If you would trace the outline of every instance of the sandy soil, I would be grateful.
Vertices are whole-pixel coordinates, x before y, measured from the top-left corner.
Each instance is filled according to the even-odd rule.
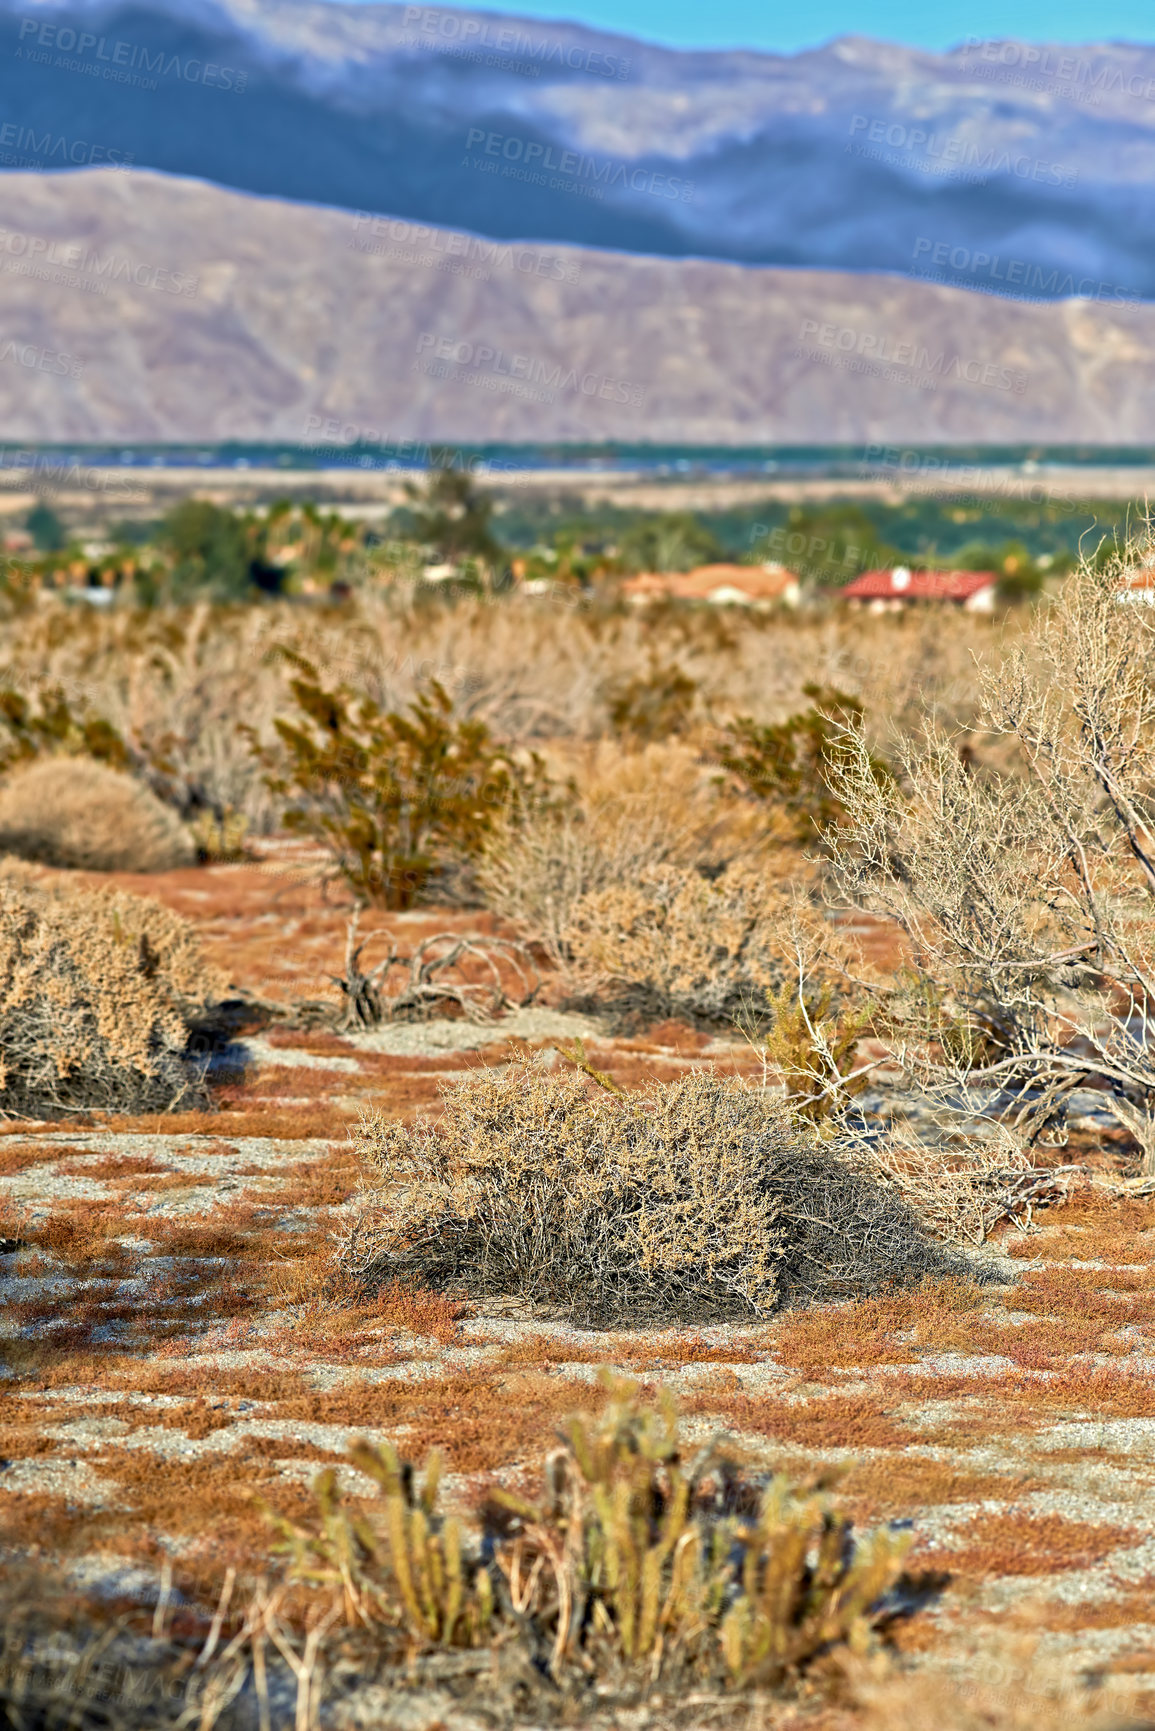
[[[838,1466],[841,1497],[864,1527],[888,1522],[914,1531],[912,1565],[950,1578],[898,1632],[899,1665],[971,1686],[1005,1664],[1008,1638],[1029,1637],[1033,1658],[1006,1685],[1028,1696],[1040,1675],[1088,1695],[1105,1690],[1134,1714],[1155,1711],[1155,1198],[1118,1195],[1119,1158],[1090,1118],[1061,1158],[1088,1166],[1068,1201],[994,1247],[1011,1277],[1005,1287],[911,1295],[786,1315],[766,1325],[595,1334],[514,1306],[428,1308],[428,1314],[321,1303],[303,1278],[356,1203],[359,1175],[348,1134],[363,1109],[402,1115],[435,1109],[439,1087],[470,1067],[583,1036],[594,1063],[629,1085],[708,1062],[751,1073],[755,1063],[742,1046],[672,1023],[627,1040],[550,1002],[548,989],[532,1009],[484,1030],[458,1020],[344,1036],[267,1026],[239,1034],[209,1113],[101,1123],[8,1126],[0,1141],[0,1253],[5,1371],[0,1386],[0,1539],[8,1555],[52,1559],[88,1590],[149,1601],[167,1556],[180,1594],[211,1596],[227,1567],[254,1568],[268,1546],[257,1498],[298,1517],[310,1507],[310,1476],[360,1436],[391,1440],[418,1461],[435,1445],[448,1457],[450,1498],[467,1510],[488,1483],[529,1473],[565,1415],[598,1401],[601,1364],[675,1391],[693,1433],[723,1433],[744,1461],[809,1477]],[[237,985],[271,998],[322,996],[343,952],[344,911],[325,902],[306,861],[289,857],[120,882],[161,897],[193,918]],[[467,1726],[433,1691],[393,1718],[367,1700],[344,1723]],[[386,926],[408,935],[485,925],[485,917],[426,910]],[[345,1466],[346,1482],[368,1495],[373,1488]]]

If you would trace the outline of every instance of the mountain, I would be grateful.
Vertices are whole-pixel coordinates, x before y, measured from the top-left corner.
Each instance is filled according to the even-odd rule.
[[[231,192],[203,182],[132,170],[0,174],[0,435],[11,441],[281,440],[298,442],[623,440],[678,443],[1155,442],[1155,308],[1076,302],[1032,304],[889,276],[772,268],[483,241],[467,234]]]
[[[445,7],[252,0],[0,0],[0,167],[50,168],[124,161],[259,194],[372,212],[503,238],[751,264],[915,274],[929,269],[956,286],[1010,286],[1038,298],[1155,298],[1155,47],[1108,44],[1077,48],[1016,42],[970,43],[942,56],[851,36],[799,55],[670,50],[578,26]]]

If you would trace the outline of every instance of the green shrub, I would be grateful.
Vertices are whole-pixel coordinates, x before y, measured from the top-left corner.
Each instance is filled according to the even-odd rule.
[[[86,712],[77,715],[60,687],[49,687],[39,693],[35,706],[26,696],[12,688],[0,688],[0,771],[48,753],[84,756],[106,764],[115,769],[129,769],[132,763],[131,753],[119,731],[103,717]]]
[[[724,730],[715,751],[716,760],[756,798],[779,804],[794,821],[799,842],[810,841],[842,817],[842,806],[831,788],[831,778],[847,753],[841,736],[862,724],[863,707],[859,699],[837,690],[807,683],[803,693],[812,699],[811,706],[779,723],[763,725],[748,717],[735,717]],[[872,759],[878,778],[892,779],[886,765],[878,758]]]
[[[330,852],[337,870],[360,899],[394,910],[412,906],[436,874],[479,855],[500,814],[546,796],[546,783],[536,755],[525,765],[492,738],[484,722],[454,718],[452,701],[436,680],[402,713],[384,710],[370,698],[344,687],[325,690],[311,664],[294,656],[299,672],[290,684],[299,715],[274,723],[283,748],[280,756],[253,745],[268,769],[267,786],[286,800],[285,826],[312,837]]]

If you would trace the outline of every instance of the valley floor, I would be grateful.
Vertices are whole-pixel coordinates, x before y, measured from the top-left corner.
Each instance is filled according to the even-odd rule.
[[[847,1697],[760,1710],[760,1723],[881,1723],[965,1725],[1046,1725],[1104,1704],[1139,1719],[1155,1707],[1155,1195],[1124,1193],[1102,1138],[1054,1156],[1087,1168],[1064,1206],[1042,1211],[993,1247],[1009,1278],[1004,1286],[955,1285],[793,1314],[764,1325],[593,1333],[515,1305],[467,1306],[395,1292],[370,1305],[318,1299],[315,1273],[359,1188],[348,1132],[365,1108],[400,1116],[435,1107],[439,1085],[470,1067],[584,1035],[591,1062],[629,1085],[708,1062],[752,1075],[758,1066],[741,1046],[671,1023],[627,1039],[547,1000],[544,1004],[486,1032],[448,1022],[344,1036],[267,1026],[241,1034],[219,1062],[215,1112],[62,1126],[9,1123],[0,1139],[0,1272],[6,1369],[0,1387],[0,1540],[8,1556],[59,1570],[78,1590],[148,1605],[171,1575],[173,1599],[213,1602],[228,1569],[259,1573],[269,1548],[262,1503],[299,1518],[311,1507],[310,1480],[324,1463],[367,1496],[374,1487],[343,1462],[354,1438],[387,1439],[418,1463],[435,1446],[446,1455],[448,1500],[468,1511],[489,1483],[529,1484],[565,1415],[600,1403],[599,1365],[674,1391],[692,1438],[723,1432],[742,1461],[829,1482],[862,1527],[890,1523],[915,1533],[909,1566],[933,1584],[896,1630],[891,1679],[860,1679]],[[324,900],[303,858],[270,850],[263,862],[118,881],[160,897],[190,916],[237,985],[267,999],[324,996],[342,955],[344,912]],[[468,1728],[494,1723],[476,1703],[466,1711],[431,1687],[401,1706],[350,1697],[331,1723]],[[408,936],[490,920],[426,910],[400,919]],[[737,1724],[736,1709],[703,1699],[697,1722]],[[663,1723],[660,1699],[617,1720],[624,1727]]]

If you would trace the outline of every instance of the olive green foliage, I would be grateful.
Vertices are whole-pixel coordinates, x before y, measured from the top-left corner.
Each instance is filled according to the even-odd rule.
[[[490,567],[502,557],[502,551],[492,532],[490,521],[494,507],[492,500],[477,489],[468,471],[442,466],[433,469],[423,487],[414,483],[406,483],[406,494],[413,503],[400,521],[410,537],[446,562],[456,564],[472,559]]]
[[[868,510],[855,503],[835,502],[819,506],[791,505],[781,522],[766,526],[766,533],[756,538],[750,551],[757,560],[774,560],[785,564],[808,584],[837,587],[850,581],[862,570],[900,562],[903,557],[898,548],[887,544]]]
[[[541,1494],[534,1500],[495,1487],[481,1513],[481,1543],[464,1544],[459,1522],[436,1512],[440,1462],[434,1455],[420,1485],[389,1445],[357,1444],[351,1461],[379,1484],[382,1495],[372,1507],[354,1510],[340,1498],[332,1470],[317,1479],[318,1518],[306,1528],[273,1516],[293,1578],[327,1591],[347,1623],[392,1627],[411,1653],[435,1647],[521,1644],[535,1667],[569,1689],[641,1678],[775,1686],[798,1679],[815,1660],[843,1644],[861,1653],[877,1638],[885,1597],[901,1576],[909,1538],[883,1532],[855,1543],[848,1520],[821,1492],[801,1493],[785,1481],[750,1478],[709,1445],[688,1455],[669,1396],[645,1408],[634,1384],[602,1372],[609,1400],[600,1417],[571,1419],[544,1463]]]
[[[75,713],[68,699],[59,687],[42,689],[35,702],[12,688],[0,689],[0,771],[46,754],[85,755],[120,770],[131,767],[131,754],[122,736],[108,720],[89,712]]]
[[[619,555],[623,568],[628,571],[686,571],[722,558],[723,551],[712,532],[691,512],[653,514],[638,518],[624,531],[619,546]]]
[[[436,680],[403,713],[384,710],[369,697],[345,687],[326,690],[312,664],[293,656],[298,672],[290,684],[297,714],[275,722],[282,749],[279,754],[253,745],[268,770],[267,787],[285,800],[285,826],[312,837],[330,852],[335,866],[360,900],[396,910],[410,907],[439,872],[478,856],[499,815],[547,796],[545,779],[536,755],[524,765],[492,737],[483,721],[454,718],[452,700]]]
[[[195,598],[236,600],[248,597],[263,566],[261,558],[262,527],[256,521],[202,499],[185,499],[166,516],[157,539],[166,557],[167,571],[160,583],[167,598],[178,601]]]
[[[616,734],[633,743],[641,745],[670,738],[686,731],[691,723],[699,685],[674,663],[660,664],[652,658],[649,671],[612,688],[607,694],[611,726]]]
[[[54,552],[62,550],[67,544],[67,533],[64,525],[54,509],[41,500],[30,511],[25,520],[25,527],[32,537],[35,546],[39,552]]]
[[[810,706],[778,723],[761,724],[748,717],[737,717],[724,728],[714,754],[721,766],[737,778],[753,797],[779,804],[793,818],[799,842],[811,841],[843,816],[842,807],[831,787],[831,777],[846,751],[842,736],[862,723],[863,705],[856,697],[809,682],[802,688],[811,701]],[[872,758],[877,776],[890,781],[890,771],[881,759]]]
[[[826,1118],[841,1104],[863,1090],[869,1083],[869,1070],[852,1068],[857,1043],[871,1024],[871,1008],[839,1006],[833,984],[789,981],[767,995],[768,1024],[761,1033],[760,1046],[767,1062],[782,1078],[791,1107],[801,1116],[816,1121]]]

